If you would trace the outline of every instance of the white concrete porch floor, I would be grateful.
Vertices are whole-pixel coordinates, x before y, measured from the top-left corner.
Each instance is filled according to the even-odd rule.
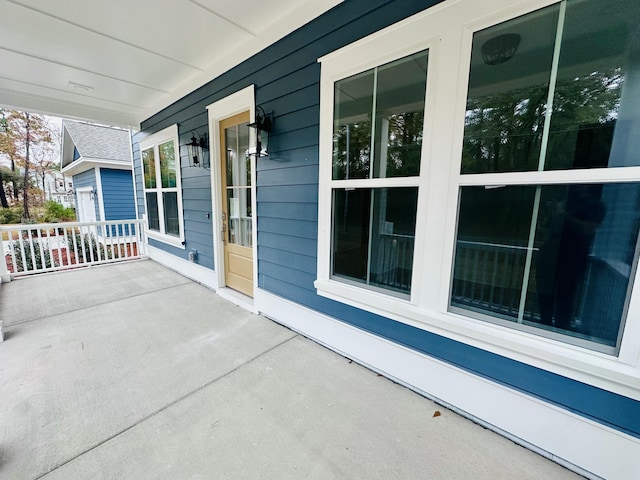
[[[0,287],[0,317],[5,321],[6,339],[0,346],[0,478],[5,479],[404,479],[571,479],[579,476],[288,330],[264,317],[253,315],[221,299],[211,291],[151,261],[141,261],[16,280]]]

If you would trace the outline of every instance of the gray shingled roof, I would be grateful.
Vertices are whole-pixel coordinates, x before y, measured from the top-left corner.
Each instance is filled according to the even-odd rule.
[[[64,120],[63,125],[69,134],[75,146],[82,157],[87,158],[131,162],[130,137],[129,131],[117,128],[101,126],[78,122]]]

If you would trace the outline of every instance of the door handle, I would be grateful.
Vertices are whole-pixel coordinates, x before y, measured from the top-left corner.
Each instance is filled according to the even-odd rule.
[[[221,234],[223,243],[226,243],[226,237],[225,233],[227,229],[225,219],[226,221],[226,216],[223,212],[222,217],[222,223]]]

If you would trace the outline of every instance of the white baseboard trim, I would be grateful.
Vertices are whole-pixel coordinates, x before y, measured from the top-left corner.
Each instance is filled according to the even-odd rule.
[[[623,479],[634,478],[640,470],[640,440],[560,408],[478,376],[436,359],[399,345],[277,296],[261,289],[255,289],[255,304],[260,313],[367,367],[392,379],[500,434],[589,478]]]
[[[147,244],[146,247],[149,258],[193,280],[214,290],[217,290],[218,285],[216,272],[200,265],[193,263],[157,248]]]
[[[215,291],[220,297],[250,312],[257,314],[259,313],[252,298],[232,289],[224,287],[220,287]]]

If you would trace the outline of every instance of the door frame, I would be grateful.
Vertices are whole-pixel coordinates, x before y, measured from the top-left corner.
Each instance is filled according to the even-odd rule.
[[[249,111],[250,122],[255,122],[255,88],[253,84],[208,106],[209,144],[212,199],[212,224],[214,268],[219,289],[225,288],[225,282],[224,255],[221,212],[222,198],[220,150],[221,146],[220,129],[220,121],[242,112]],[[254,299],[257,286],[257,209],[256,186],[256,157],[252,154],[251,161],[252,231],[253,281]],[[250,131],[250,144],[255,142],[255,133]],[[244,300],[251,303],[251,299]],[[252,304],[255,311],[255,303]],[[245,295],[237,293],[243,297]]]
[[[93,222],[98,221],[96,210],[95,200],[90,200],[92,208],[94,220],[87,220],[86,217],[89,212],[85,212],[85,205],[83,201],[85,195],[96,195],[92,185],[86,187],[80,187],[76,189],[77,203],[76,207],[78,219],[79,222]]]

